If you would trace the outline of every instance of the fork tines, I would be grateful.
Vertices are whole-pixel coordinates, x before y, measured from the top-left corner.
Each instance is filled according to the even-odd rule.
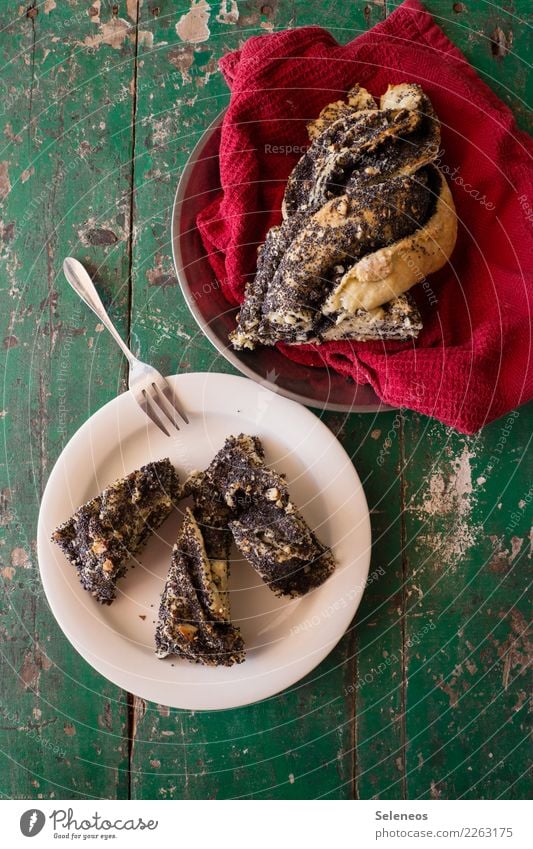
[[[190,423],[187,417],[177,402],[170,386],[166,381],[162,380],[159,384],[154,381],[148,387],[141,390],[141,396],[143,397],[138,399],[138,403],[143,411],[160,429],[165,435],[171,436],[164,423],[170,422],[178,431],[180,428],[177,413],[186,424]]]

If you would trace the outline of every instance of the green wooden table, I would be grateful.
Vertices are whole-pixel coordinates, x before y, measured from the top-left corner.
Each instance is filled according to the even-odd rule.
[[[524,407],[470,439],[412,412],[323,416],[353,458],[370,503],[374,542],[372,568],[384,573],[369,587],[352,628],[314,673],[287,692],[255,706],[219,713],[190,713],[151,704],[116,688],[93,671],[66,641],[48,609],[39,578],[34,541],[40,497],[50,469],[69,437],[97,408],[126,388],[126,365],[113,342],[65,284],[60,264],[67,253],[81,258],[95,274],[114,319],[139,355],[166,373],[231,369],[199,332],[182,299],[174,276],[169,239],[171,207],[179,173],[194,142],[229,98],[216,61],[249,36],[289,26],[322,23],[344,42],[385,17],[396,4],[390,0],[248,0],[244,2],[145,0],[46,0],[28,5],[16,0],[0,0],[0,269],[3,364],[2,422],[6,433],[1,467],[1,570],[0,793],[15,798],[459,798],[524,798],[532,791],[527,778],[528,642],[528,573],[530,565],[531,465],[526,462],[532,410]],[[489,84],[512,107],[523,128],[526,120],[527,0],[509,0],[504,9],[484,0],[429,0],[428,8]]]

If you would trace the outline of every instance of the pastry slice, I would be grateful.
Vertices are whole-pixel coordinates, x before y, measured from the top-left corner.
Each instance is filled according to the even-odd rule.
[[[229,666],[244,661],[244,644],[238,628],[230,622],[227,596],[227,585],[221,584],[212,569],[210,561],[206,553],[203,537],[192,511],[187,507],[183,524],[173,551],[171,564],[161,600],[155,639],[157,657],[163,658],[173,654],[189,661],[211,666]]]
[[[97,496],[78,509],[71,518],[57,528],[51,536],[77,570],[81,585],[102,604],[111,604],[116,596],[116,583],[125,574],[132,556],[136,554],[170,514],[175,504],[181,497],[181,488],[178,476],[170,460],[166,458],[146,465],[107,487]]]
[[[336,563],[329,549],[322,545],[291,502],[281,507],[275,502],[264,499],[251,507],[238,518],[229,524],[237,547],[277,596],[300,597],[322,584],[332,573]]]
[[[231,509],[233,517],[229,524],[236,545],[274,592],[279,595],[300,596],[323,583],[336,567],[331,552],[319,542],[291,500],[285,478],[265,465],[264,450],[259,437],[241,434],[229,437],[212,462],[206,474],[214,489]]]

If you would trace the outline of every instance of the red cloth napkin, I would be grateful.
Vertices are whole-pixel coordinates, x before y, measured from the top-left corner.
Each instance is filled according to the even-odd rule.
[[[443,126],[439,160],[452,189],[460,224],[458,240],[449,265],[412,289],[424,318],[424,329],[415,343],[380,343],[331,342],[323,345],[279,346],[288,358],[311,365],[328,366],[360,383],[370,383],[383,402],[420,411],[469,434],[477,431],[485,424],[533,397],[533,378],[529,363],[531,348],[531,285],[533,260],[531,229],[533,200],[528,196],[533,180],[532,140],[518,129],[509,108],[492,93],[417,0],[407,0],[383,22],[342,47],[323,28],[306,27],[248,39],[242,48],[221,60],[221,68],[232,94],[222,129],[220,160],[222,194],[198,217],[198,225],[213,268],[230,303],[242,302],[246,280],[255,273],[257,245],[263,241],[268,228],[281,220],[280,207],[286,179],[308,143],[305,125],[330,101],[341,98],[356,81],[378,97],[390,84],[417,81],[430,97]]]

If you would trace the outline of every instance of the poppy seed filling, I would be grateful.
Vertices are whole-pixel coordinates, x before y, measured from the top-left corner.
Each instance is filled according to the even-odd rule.
[[[116,596],[116,583],[126,572],[131,559],[168,517],[181,496],[181,488],[178,476],[170,460],[166,458],[146,465],[108,486],[97,496],[76,510],[73,516],[55,530],[52,537],[76,569],[82,586],[102,604],[111,604]]]

